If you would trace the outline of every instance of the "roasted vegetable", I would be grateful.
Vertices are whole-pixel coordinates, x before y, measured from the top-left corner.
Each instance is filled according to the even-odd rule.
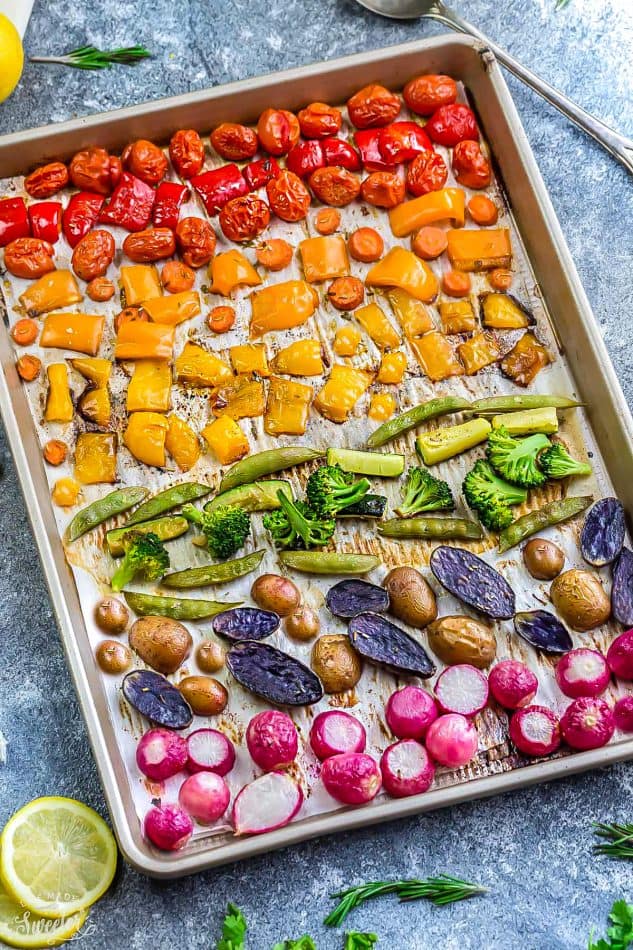
[[[613,562],[618,556],[623,547],[626,529],[624,508],[620,501],[613,497],[605,497],[594,504],[587,514],[583,527],[580,540],[580,545],[583,558],[589,563],[595,566],[600,567]]]
[[[263,451],[233,465],[225,474],[220,485],[220,493],[241,485],[251,483],[266,475],[274,473],[321,457],[326,453],[321,450],[299,445],[285,447]]]
[[[426,465],[436,464],[453,457],[481,443],[489,436],[491,429],[490,423],[483,419],[473,419],[459,425],[431,430],[417,437],[416,442],[416,450]]]
[[[349,365],[336,364],[332,368],[328,379],[315,398],[314,407],[326,418],[337,423],[342,423],[346,421],[359,400],[367,390],[373,381],[373,374]]]
[[[204,505],[205,511],[211,511],[222,505],[237,505],[245,511],[256,512],[273,510],[280,507],[277,492],[281,490],[291,501],[293,497],[292,487],[288,482],[281,480],[271,480],[251,483],[220,493]]]
[[[430,560],[431,570],[439,582],[453,595],[479,612],[493,619],[509,619],[515,614],[515,596],[513,590],[501,574],[479,557],[464,549],[456,547],[439,546],[432,553]]]
[[[232,641],[249,640],[261,640],[271,635],[278,629],[280,622],[280,617],[276,612],[253,607],[237,607],[222,612],[216,615],[212,622],[213,629],[216,634]]]
[[[334,694],[346,691],[354,688],[360,679],[362,672],[362,663],[360,657],[353,647],[348,636],[344,634],[331,634],[320,637],[313,646],[311,656],[311,666],[321,681],[325,692],[329,694]]]
[[[306,573],[326,575],[366,574],[380,565],[381,561],[377,556],[372,555],[337,552],[309,551],[282,551],[279,556],[280,563],[286,567]]]
[[[548,479],[558,479],[576,475],[581,476],[591,475],[592,470],[591,465],[575,460],[568,452],[564,445],[558,442],[553,444],[538,456],[538,466]]]
[[[294,658],[267,644],[256,641],[241,641],[233,646],[226,655],[226,665],[237,681],[245,688],[273,704],[305,706],[319,702],[323,695],[323,688],[317,676],[307,667]]]
[[[215,416],[228,416],[232,419],[253,418],[258,417],[264,414],[266,404],[263,380],[242,374],[231,379],[221,386],[213,389],[210,396],[210,405],[212,412]]]
[[[71,542],[110,518],[123,513],[136,505],[148,495],[148,489],[140,487],[129,487],[116,490],[90,504],[75,515],[66,530],[66,536]]]
[[[173,515],[147,522],[143,522],[135,526],[134,530],[144,534],[153,533],[162,541],[172,540],[184,534],[189,528],[189,523],[183,516]],[[125,552],[124,542],[125,536],[132,530],[128,525],[110,530],[106,534],[106,544],[112,557],[122,556]]]
[[[453,496],[449,485],[444,481],[431,475],[428,471],[419,467],[411,467],[408,471],[401,493],[402,502],[399,507],[395,509],[397,514],[405,518],[420,512],[440,510],[453,510],[455,506]]]
[[[600,626],[608,621],[611,611],[610,601],[597,574],[586,570],[572,569],[559,575],[553,582],[550,588],[550,596],[554,606],[565,622],[575,630],[585,632]]]
[[[270,532],[276,547],[281,548],[309,548],[322,547],[328,543],[335,531],[336,523],[334,519],[319,515],[308,505],[302,502],[294,502],[287,498],[283,492],[279,491],[278,498],[280,505],[279,509],[263,517],[263,526]]]
[[[191,635],[184,625],[168,617],[148,615],[140,617],[132,626],[129,635],[129,645],[143,661],[158,672],[164,674],[171,674],[177,671],[191,652],[193,643]]]
[[[564,552],[554,543],[543,538],[533,538],[523,547],[523,560],[526,568],[532,577],[541,580],[553,580],[561,571],[565,562]]]
[[[212,491],[209,485],[193,482],[184,482],[163,490],[142,503],[126,521],[125,526],[129,527],[136,524],[154,519],[186,502],[195,501]]]
[[[272,376],[270,381],[264,421],[264,431],[270,435],[304,435],[307,426],[310,406],[313,398],[313,390],[311,386],[276,376]]]
[[[473,401],[469,408],[475,413],[485,415],[493,415],[498,413],[537,409],[549,407],[553,407],[561,410],[582,406],[583,404],[569,397],[551,394],[522,394],[486,397]]]
[[[503,426],[491,431],[488,436],[486,451],[488,460],[496,472],[510,483],[528,488],[542,486],[548,478],[538,469],[537,460],[539,453],[551,446],[549,439],[544,434],[535,434],[523,439],[512,438]]]
[[[221,465],[233,464],[248,454],[250,447],[246,434],[236,420],[227,415],[222,415],[204,427],[201,434]]]
[[[201,444],[197,434],[191,426],[181,417],[173,413],[168,416],[168,427],[165,440],[165,448],[181,471],[187,472],[195,465],[201,455]]]
[[[430,380],[436,382],[464,374],[464,368],[447,337],[434,330],[420,337],[410,339],[409,343],[421,367]]]
[[[286,617],[294,612],[301,605],[301,593],[297,587],[289,578],[276,574],[263,574],[256,579],[251,588],[251,597],[259,607],[266,611],[270,611],[282,617]]]
[[[340,448],[329,448],[327,452],[327,465],[339,465],[344,471],[358,474],[382,477],[399,477],[404,470],[404,454],[369,452]]]
[[[450,262],[455,269],[461,271],[479,271],[497,268],[509,268],[512,260],[512,251],[509,228],[491,229],[465,229],[460,227],[456,230],[449,230],[447,234],[448,245],[447,251]]]
[[[250,573],[258,568],[265,553],[262,549],[251,553],[243,557],[217,564],[212,564],[186,569],[166,575],[162,581],[163,586],[170,588],[188,589],[218,584],[223,584]]]
[[[592,502],[592,496],[574,496],[552,502],[515,520],[502,531],[499,540],[499,552],[501,553],[509,549],[528,537],[556,524],[566,521],[583,511]]]
[[[322,348],[319,339],[308,339],[294,342],[278,352],[275,356],[271,364],[275,373],[288,375],[307,376],[322,375],[324,370],[322,356]]]
[[[187,728],[193,720],[193,711],[178,689],[174,686],[161,674],[146,670],[134,670],[125,676],[122,686],[123,695],[134,708],[152,722],[167,728],[179,730]]]
[[[438,417],[468,409],[471,404],[466,400],[460,397],[447,396],[436,398],[410,409],[385,423],[372,433],[367,442],[369,448],[377,448],[405,433],[425,422]]]
[[[612,613],[615,620],[627,627],[633,626],[633,554],[627,547],[623,547],[613,567],[613,576],[611,596]]]
[[[388,608],[391,613],[402,621],[416,628],[424,628],[437,617],[437,604],[434,592],[422,574],[413,567],[402,566],[392,569],[382,582],[388,596],[389,604]],[[367,606],[376,611],[376,607]]]
[[[442,662],[449,665],[466,663],[481,669],[488,667],[495,658],[497,645],[495,636],[491,629],[479,621],[467,616],[454,615],[441,617],[430,624],[427,631],[429,646]]]
[[[386,667],[391,670],[425,678],[432,676],[435,671],[435,667],[422,645],[398,626],[378,614],[366,612],[358,615],[351,620],[349,626],[349,638],[354,649],[369,661]]]
[[[519,329],[528,327],[536,322],[532,314],[515,298],[511,294],[495,293],[483,293],[479,297],[482,321],[485,327],[496,329]]]
[[[115,432],[81,432],[77,437],[75,445],[74,477],[83,484],[115,483],[116,478],[117,442]]]
[[[149,616],[166,617],[181,621],[194,621],[208,618],[232,608],[240,606],[240,603],[227,603],[191,598],[179,598],[126,591],[124,595],[128,605],[138,616]]]
[[[396,246],[391,248],[383,258],[372,266],[366,275],[365,280],[367,287],[375,287],[398,288],[404,291],[417,300],[428,302],[432,301],[437,294],[439,287],[437,278],[426,262],[422,261],[411,251],[400,246]]]
[[[199,526],[205,537],[208,550],[215,556],[221,558],[228,558],[243,546],[250,532],[250,516],[237,505],[222,505],[210,511],[201,511],[190,504],[185,504],[182,509],[182,514],[188,521]]]
[[[450,539],[479,540],[484,536],[481,527],[477,521],[460,518],[424,516],[402,519],[391,519],[378,524],[378,533],[385,537],[396,539],[437,539],[446,540]]]
[[[365,478],[357,479],[350,473],[344,472],[340,465],[323,465],[310,475],[306,488],[306,493],[310,506],[319,515],[336,517],[340,511],[360,502],[366,495],[370,487],[369,481]]]
[[[483,524],[491,531],[498,531],[508,526],[513,521],[513,515],[510,506],[524,503],[527,498],[527,491],[500,479],[489,464],[483,460],[479,460],[465,478],[462,487],[467,504],[475,511]]]
[[[493,415],[491,422],[494,429],[504,427],[510,436],[525,436],[537,433],[552,434],[558,431],[559,426],[556,408],[552,407],[541,407],[513,412],[503,412],[497,415]]]
[[[540,370],[550,363],[550,358],[546,349],[529,330],[522,336],[509,353],[505,355],[500,364],[502,373],[517,385],[526,387],[532,382]]]
[[[561,622],[555,615],[543,610],[516,613],[514,620],[515,631],[525,640],[537,649],[550,654],[564,654],[573,648],[572,638]]]
[[[385,496],[367,493],[360,502],[344,509],[338,515],[339,518],[350,518],[354,517],[358,518],[379,519],[383,516],[386,508],[387,500]]]
[[[155,580],[163,576],[169,567],[169,554],[158,537],[151,532],[146,534],[132,530],[126,536],[124,540],[125,554],[122,562],[117,569],[111,580],[111,588],[117,592],[122,590],[139,574],[148,580]]]
[[[326,603],[328,608],[333,615],[342,618],[350,618],[368,610],[379,613],[389,609],[389,593],[383,588],[359,579],[347,579],[339,582],[330,588],[326,596]]]

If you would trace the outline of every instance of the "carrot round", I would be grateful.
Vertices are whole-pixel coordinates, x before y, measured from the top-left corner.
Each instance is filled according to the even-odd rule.
[[[505,268],[494,268],[488,272],[487,278],[490,285],[493,289],[501,291],[506,291],[511,287],[513,280],[513,275],[511,271]]]
[[[418,230],[412,240],[412,249],[417,256],[424,260],[433,260],[440,256],[447,248],[447,236],[445,231],[440,228],[432,226],[424,226]]]
[[[259,246],[256,251],[256,260],[263,266],[272,271],[277,271],[286,267],[291,262],[293,254],[293,248],[289,243],[282,239],[269,239]]]
[[[53,439],[47,442],[43,449],[44,458],[48,464],[55,466],[61,465],[65,460],[67,456],[68,448],[66,444],[60,440]]]
[[[467,209],[472,220],[477,224],[481,226],[487,226],[495,224],[498,219],[498,209],[494,202],[487,196],[483,194],[479,194],[471,197],[467,204]]]
[[[24,381],[29,382],[35,380],[40,374],[42,364],[39,358],[29,353],[18,358],[16,363],[16,367],[18,374]]]
[[[38,326],[31,318],[21,318],[13,326],[11,330],[11,335],[15,343],[21,346],[30,345],[36,341],[38,334]]]
[[[315,227],[318,233],[322,235],[330,235],[337,231],[340,225],[341,216],[338,210],[332,207],[320,209],[317,213],[314,220]]]
[[[364,227],[356,230],[350,235],[348,243],[350,255],[354,260],[365,263],[369,263],[377,261],[382,255],[384,248],[384,243],[382,237],[375,229],[368,227]]]
[[[469,294],[471,286],[470,274],[454,270],[443,273],[442,280],[442,289],[445,294],[452,297],[462,297]]]
[[[226,332],[231,329],[235,322],[236,316],[235,310],[229,306],[218,306],[211,310],[208,317],[208,326],[213,332],[218,334]]]

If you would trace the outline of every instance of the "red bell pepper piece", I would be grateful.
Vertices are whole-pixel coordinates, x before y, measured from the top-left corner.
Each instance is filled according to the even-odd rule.
[[[162,181],[157,187],[152,214],[153,223],[155,227],[166,227],[176,231],[181,206],[188,197],[189,189],[184,185],[168,181]]]
[[[271,157],[262,159],[251,162],[243,168],[243,174],[251,191],[257,190],[267,184],[268,181],[279,177],[281,170],[275,158]]]
[[[362,163],[364,168],[370,171],[378,171],[393,168],[396,163],[385,159],[381,152],[379,147],[380,135],[383,130],[379,128],[377,129],[367,129],[354,132],[354,140],[360,152]]]
[[[139,231],[145,229],[149,223],[156,194],[155,189],[129,172],[123,172],[109,202],[102,210],[99,216],[99,222],[120,226],[131,232]]]
[[[286,162],[287,169],[291,171],[301,178],[306,178],[314,171],[325,166],[326,163],[321,144],[318,140],[300,141],[291,148],[287,155]]]
[[[349,142],[336,137],[329,137],[321,140],[321,144],[326,166],[339,166],[345,168],[350,171],[357,171],[361,169],[361,164],[358,154]]]
[[[50,201],[44,201],[33,204],[28,207],[28,215],[30,223],[32,236],[43,240],[51,244],[55,244],[59,238],[61,230],[62,212],[62,206],[60,202]]]
[[[379,151],[384,161],[393,164],[412,161],[415,156],[431,149],[432,145],[427,134],[420,125],[411,121],[398,121],[380,129],[378,136],[378,145]]]
[[[73,194],[62,216],[62,230],[69,245],[74,248],[79,242],[96,224],[105,200],[104,195],[83,191]]]
[[[206,171],[190,180],[192,185],[199,195],[208,214],[212,216],[218,213],[230,199],[247,194],[249,190],[248,184],[237,165],[231,163],[217,168]]]
[[[30,235],[30,225],[26,206],[22,197],[0,199],[0,247],[4,247],[12,241]]]

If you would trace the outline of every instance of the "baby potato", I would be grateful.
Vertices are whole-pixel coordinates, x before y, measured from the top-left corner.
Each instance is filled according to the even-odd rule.
[[[320,637],[313,646],[311,657],[311,665],[313,670],[321,680],[325,692],[329,694],[342,692],[353,688],[359,682],[362,672],[362,660],[351,644],[347,634],[333,634]]]
[[[251,597],[260,608],[274,612],[284,618],[294,612],[299,605],[301,600],[300,592],[294,583],[288,578],[274,574],[262,574],[253,584],[251,590]]]
[[[95,622],[100,629],[107,633],[114,634],[120,634],[124,632],[129,622],[129,611],[122,601],[115,597],[105,597],[96,604],[94,614]]]
[[[571,569],[558,576],[553,582],[550,588],[550,596],[554,606],[564,621],[574,630],[584,632],[591,630],[607,622],[611,613],[610,600],[597,574],[582,569]]]
[[[131,665],[132,657],[131,651],[125,644],[115,640],[103,640],[98,645],[95,652],[95,657],[100,668],[103,672],[111,674],[118,674],[126,672]]]
[[[217,680],[209,676],[191,675],[182,679],[178,686],[182,695],[187,701],[196,715],[205,716],[217,715],[223,711],[228,701],[228,693],[225,687]]]
[[[179,622],[169,618],[154,616],[144,616],[135,621],[129,633],[129,645],[148,666],[162,674],[171,674],[177,670],[188,656],[192,648],[192,639],[187,629]]]
[[[284,624],[287,635],[293,639],[299,641],[308,641],[314,638],[318,634],[320,627],[320,623],[318,615],[312,608],[305,604],[303,604],[287,617]]]
[[[488,667],[496,655],[496,638],[490,629],[482,623],[466,615],[454,615],[440,618],[429,625],[427,630],[429,647],[441,661],[449,665],[468,663],[480,669]]]
[[[525,566],[532,577],[541,580],[552,580],[561,572],[565,562],[564,552],[554,543],[542,538],[534,538],[527,542],[523,550],[523,558]]]
[[[383,586],[389,594],[390,602],[389,611],[400,620],[416,628],[423,628],[436,619],[437,615],[437,606],[434,592],[426,580],[420,572],[411,567],[402,566],[392,569],[383,581]]]
[[[198,645],[195,656],[199,668],[205,673],[216,673],[224,666],[225,660],[225,652],[222,646],[216,641],[205,639]]]

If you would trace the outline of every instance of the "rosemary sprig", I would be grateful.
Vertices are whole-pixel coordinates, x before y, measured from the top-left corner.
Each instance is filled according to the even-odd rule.
[[[323,921],[328,926],[339,926],[352,910],[367,900],[394,892],[402,902],[424,899],[429,900],[438,906],[470,898],[487,892],[488,888],[443,874],[436,877],[385,882],[372,882],[360,885],[332,894],[331,897],[340,899],[338,904]]]
[[[593,847],[596,853],[619,859],[633,859],[633,824],[612,824],[593,822],[594,835],[602,840]]]
[[[58,57],[42,57],[38,56],[30,57],[31,62],[60,64],[80,69],[88,70],[109,69],[112,64],[127,65],[134,65],[143,59],[150,58],[152,54],[142,46],[136,46],[103,51],[93,46],[83,46],[72,50],[68,53]]]

